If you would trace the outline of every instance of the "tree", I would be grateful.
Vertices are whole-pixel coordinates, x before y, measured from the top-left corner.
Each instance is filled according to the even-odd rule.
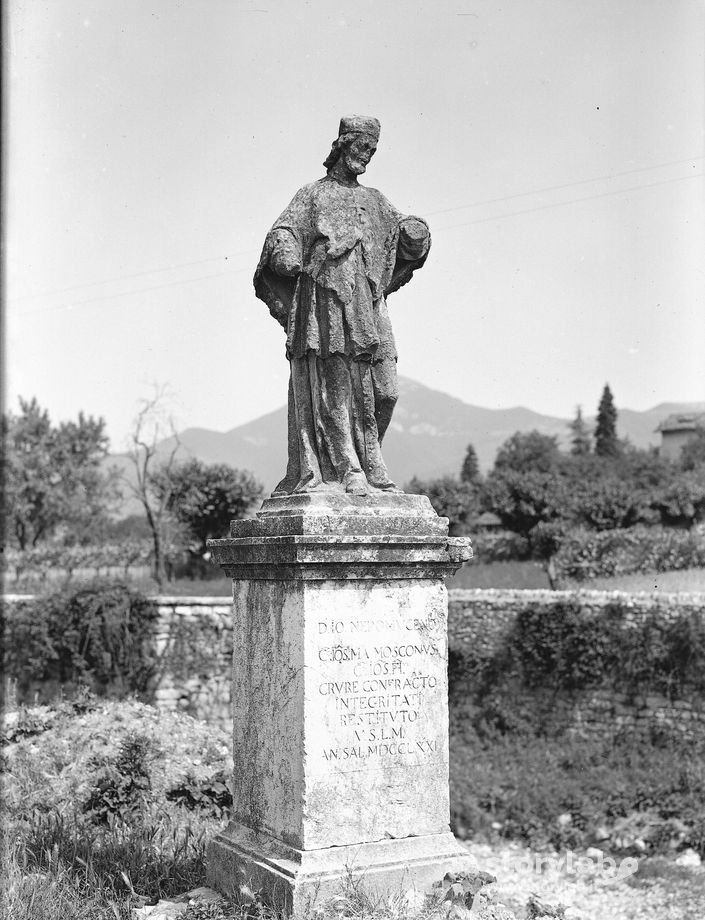
[[[48,411],[41,408],[34,397],[30,402],[20,398],[20,415],[9,413],[3,418],[4,453],[3,464],[3,477],[5,488],[5,529],[8,536],[21,550],[26,550],[51,537],[61,534],[67,542],[85,542],[96,535],[107,520],[107,513],[117,495],[115,485],[116,471],[103,469],[108,450],[108,442],[104,420],[79,413],[78,420],[52,425]]]
[[[460,473],[460,480],[465,483],[476,484],[480,482],[481,476],[476,450],[472,444],[468,444]]]
[[[165,394],[163,389],[156,389],[152,397],[142,401],[142,406],[135,420],[130,437],[131,445],[127,454],[134,468],[135,480],[126,479],[127,486],[144,509],[150,531],[153,549],[153,576],[160,589],[167,578],[166,564],[168,549],[175,541],[177,534],[174,519],[169,510],[170,495],[156,484],[168,477],[175,464],[176,455],[181,446],[171,418],[165,419],[164,406]],[[165,438],[168,429],[172,437],[172,444],[167,450],[165,459],[159,463],[157,454],[160,444]]]
[[[595,451],[598,456],[608,458],[617,456],[619,452],[619,444],[616,430],[617,412],[609,385],[605,384],[598,408],[595,433]]]
[[[546,435],[536,430],[527,433],[517,432],[501,445],[497,452],[493,469],[498,472],[510,470],[517,473],[534,472],[546,473],[556,468],[561,459],[556,437]]]
[[[486,500],[490,509],[498,515],[506,528],[529,538],[530,532],[540,523],[554,522],[567,517],[570,506],[570,491],[563,477],[558,472],[530,471],[521,471],[509,469],[502,469],[491,472],[486,485]]]
[[[690,527],[699,522],[705,520],[705,463],[695,469],[679,472],[662,492],[657,504],[661,514],[663,522],[668,525]]]
[[[405,491],[410,493],[427,495],[435,511],[440,515],[449,518],[449,531],[451,535],[462,535],[466,530],[467,526],[479,510],[479,493],[476,487],[469,483],[461,481],[451,475],[436,479],[423,481],[415,477],[406,485]]]
[[[682,447],[679,460],[680,467],[685,471],[694,471],[701,467],[705,468],[705,426],[698,425],[692,438]]]
[[[591,436],[587,425],[582,416],[582,411],[579,405],[576,410],[576,414],[575,418],[569,425],[572,433],[571,440],[571,454],[575,456],[584,456],[591,453]]]
[[[262,496],[263,487],[249,472],[238,470],[226,464],[206,464],[194,458],[187,461],[160,468],[155,474],[153,481],[153,490],[156,497],[165,503],[166,509],[186,528],[191,540],[190,552],[193,557],[202,558],[206,552],[208,539],[227,536],[229,521],[243,517]]]
[[[574,484],[571,498],[574,520],[592,529],[599,531],[631,527],[638,523],[655,523],[658,517],[651,507],[652,492],[638,486],[632,481],[626,481],[611,473]]]

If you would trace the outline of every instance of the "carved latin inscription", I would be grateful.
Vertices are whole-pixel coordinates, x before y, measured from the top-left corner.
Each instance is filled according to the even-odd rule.
[[[372,761],[401,762],[405,765],[426,763],[436,755],[442,755],[442,737],[435,713],[442,704],[446,692],[444,626],[434,617],[393,616],[367,619],[318,619],[317,694],[321,704],[323,720],[328,728],[328,739],[319,749],[324,762],[346,768],[363,760],[368,768]]]

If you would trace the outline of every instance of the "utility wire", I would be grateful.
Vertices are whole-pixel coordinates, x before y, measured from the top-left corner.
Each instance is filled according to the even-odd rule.
[[[229,256],[222,256],[201,260],[183,263],[151,269],[93,282],[70,286],[65,288],[12,298],[14,302],[31,300],[104,284],[112,283],[166,271],[195,266],[224,260],[228,261],[231,257],[253,253],[259,250],[251,249],[233,253]]]
[[[555,186],[546,187],[532,191],[514,194],[433,211],[425,212],[430,216],[462,210],[553,191],[562,190],[576,186],[622,177],[642,172],[691,162],[704,159],[703,155],[634,169],[605,176],[582,180]],[[256,248],[235,252],[230,255],[160,267],[93,282],[12,298],[12,302],[21,302],[115,282],[162,272],[214,262],[240,255],[246,255],[258,251]]]
[[[187,279],[183,279],[143,288],[135,289],[70,303],[27,311],[22,315],[27,316],[77,307],[93,303],[152,291],[169,287],[212,279],[252,270],[248,267]]]
[[[466,205],[460,205],[429,212],[426,212],[429,216],[461,210],[473,207],[502,202],[508,200],[540,194],[551,191],[555,191],[600,181],[605,181],[646,171],[678,165],[704,159],[704,155],[680,160],[673,161],[652,166],[635,168],[627,171],[590,179],[578,180],[574,182],[544,188],[529,192],[517,193],[497,198],[476,202]]]
[[[439,232],[487,222],[491,222],[517,216],[602,198],[652,188],[671,183],[701,177],[703,173],[667,179],[656,182],[629,187],[564,201],[550,203],[503,214],[473,220],[437,228],[435,232]],[[184,279],[99,297],[25,312],[22,316],[27,316],[56,311],[151,291],[225,276],[251,270],[247,267],[190,279]],[[506,199],[496,199],[494,203]],[[506,196],[510,198],[519,196]]]
[[[486,222],[491,222],[511,217],[578,203],[655,187],[675,182],[687,180],[704,176],[704,172],[697,174],[673,178],[657,182],[630,187],[583,197],[576,199],[570,199],[563,202],[556,202],[489,217],[481,218],[452,225],[435,228],[435,232],[440,232]]]

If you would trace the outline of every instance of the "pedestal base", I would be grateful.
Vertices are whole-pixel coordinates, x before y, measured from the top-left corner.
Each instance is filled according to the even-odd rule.
[[[244,885],[277,909],[300,916],[315,904],[319,905],[343,892],[346,882],[361,882],[365,891],[373,897],[378,893],[386,898],[391,894],[428,891],[448,873],[466,872],[472,868],[471,857],[450,832],[305,851],[291,847],[263,833],[255,831],[233,822],[224,833],[217,835],[210,843],[208,853],[208,884],[217,890],[236,895],[239,888]]]

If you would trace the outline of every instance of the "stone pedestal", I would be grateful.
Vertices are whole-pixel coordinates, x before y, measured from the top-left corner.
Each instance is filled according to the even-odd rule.
[[[447,594],[443,579],[471,555],[468,542],[447,537],[447,520],[436,515],[425,496],[390,494],[356,497],[332,493],[313,493],[266,500],[256,520],[232,522],[231,538],[209,543],[215,559],[234,581],[234,820],[211,844],[208,856],[209,883],[226,892],[246,884],[286,910],[301,911],[338,893],[345,878],[362,875],[367,888],[403,891],[428,888],[448,871],[463,871],[470,860],[449,831],[447,672]]]

